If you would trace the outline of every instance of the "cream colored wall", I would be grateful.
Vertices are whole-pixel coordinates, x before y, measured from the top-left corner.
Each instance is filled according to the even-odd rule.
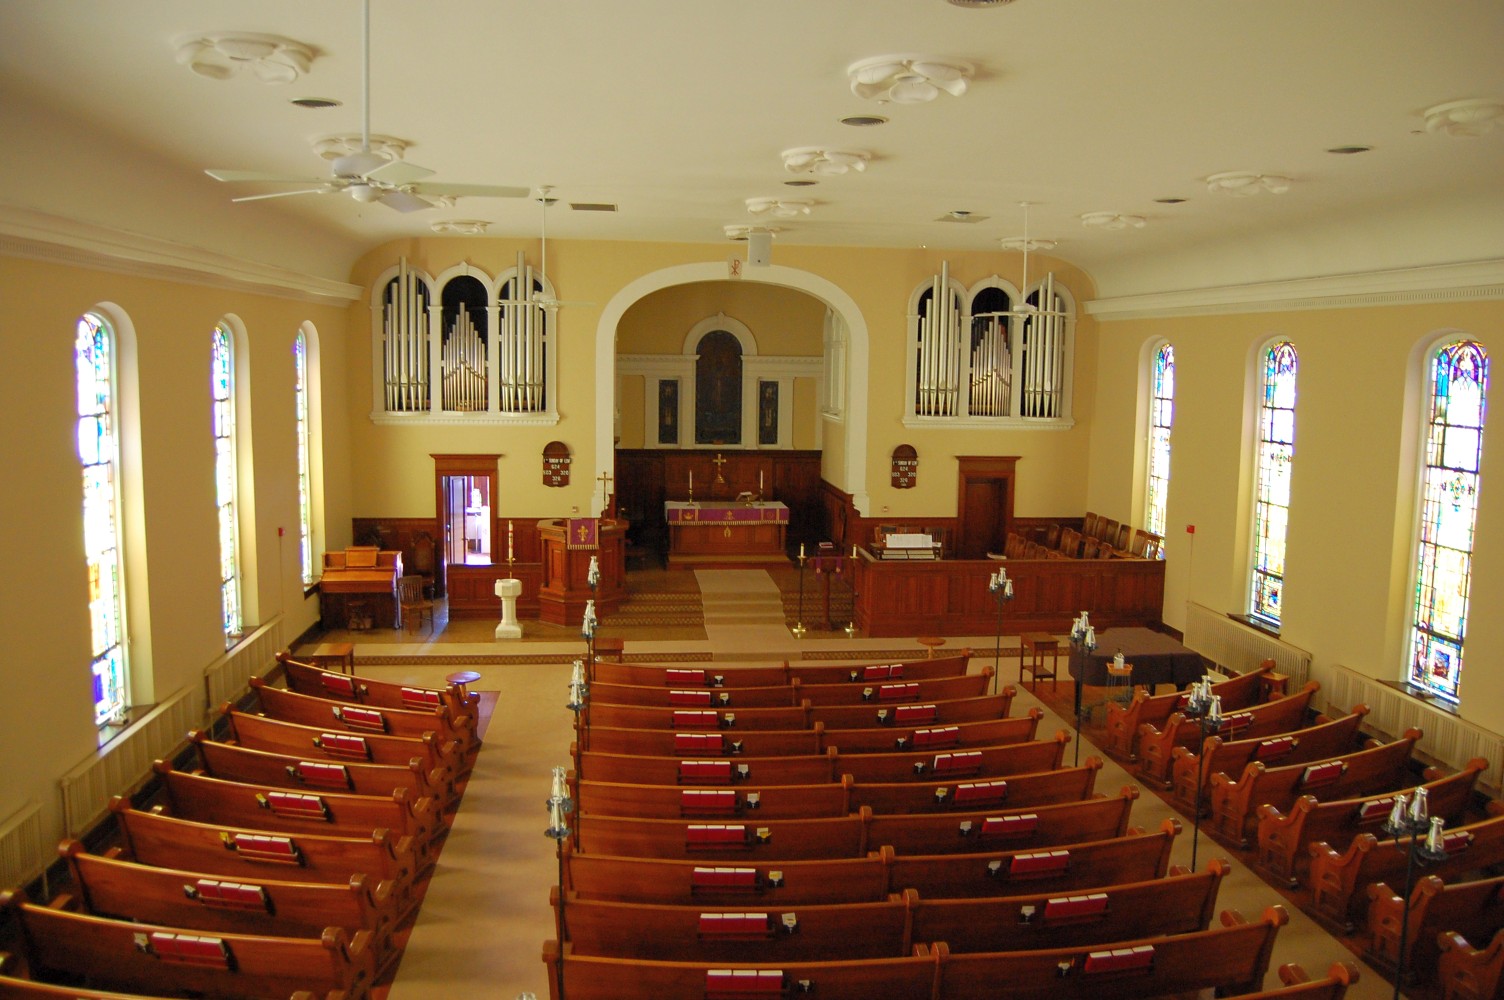
[[[799,291],[755,282],[727,281],[681,285],[649,294],[628,310],[618,328],[618,353],[682,355],[685,335],[699,322],[720,313],[746,325],[756,339],[758,355],[820,357],[822,353],[821,331],[824,312],[823,303]]]
[[[1504,346],[1504,305],[1495,301],[1103,322],[1087,506],[1107,516],[1142,523],[1141,476],[1134,473],[1145,425],[1135,400],[1146,383],[1144,345],[1166,337],[1175,348],[1176,386],[1168,512],[1166,622],[1183,626],[1187,600],[1221,611],[1246,612],[1251,484],[1248,473],[1253,362],[1259,350],[1270,338],[1290,339],[1298,351],[1295,451],[1281,636],[1312,653],[1318,681],[1322,669],[1337,663],[1377,678],[1399,679],[1405,656],[1418,461],[1415,452],[1420,396],[1418,352],[1446,332],[1474,337],[1490,349],[1496,366]],[[1486,437],[1461,714],[1498,732],[1504,714],[1504,624],[1490,610],[1504,605],[1504,489],[1504,436],[1492,427]]]
[[[81,519],[73,344],[76,317],[103,302],[119,307],[135,331],[139,380],[144,543],[124,550],[134,570],[146,565],[146,591],[132,594],[133,661],[143,688],[163,701],[186,687],[202,690],[203,670],[224,652],[218,584],[218,541],[209,404],[210,331],[227,313],[239,316],[248,334],[249,355],[239,373],[252,384],[250,424],[255,443],[253,512],[245,513],[255,549],[242,554],[251,582],[245,602],[264,620],[281,613],[289,636],[305,630],[317,617],[317,600],[305,601],[298,575],[296,462],[291,344],[301,322],[317,325],[326,374],[343,366],[344,309],[287,299],[13,258],[0,258],[0,330],[4,331],[6,362],[0,366],[0,393],[13,415],[4,440],[3,513],[9,528],[3,602],[7,653],[0,665],[0,774],[0,820],[32,801],[44,804],[50,832],[61,834],[57,780],[96,750],[88,667],[91,655]],[[345,473],[341,448],[344,403],[341,379],[325,379],[324,405],[334,408],[325,476],[335,486],[326,500],[330,523],[348,525],[349,511],[338,502]]]

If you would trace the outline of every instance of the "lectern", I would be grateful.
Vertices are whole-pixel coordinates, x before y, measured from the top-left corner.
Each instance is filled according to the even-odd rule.
[[[627,523],[622,520],[600,519],[596,533],[596,548],[571,547],[568,519],[539,520],[537,527],[541,545],[542,578],[538,596],[540,621],[565,626],[577,626],[581,622],[586,601],[594,599],[597,615],[603,617],[620,606],[626,597],[624,548]],[[591,556],[597,556],[600,575],[598,586],[592,591],[587,580]]]

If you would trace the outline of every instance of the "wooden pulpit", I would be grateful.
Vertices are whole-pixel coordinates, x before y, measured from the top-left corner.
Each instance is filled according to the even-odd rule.
[[[577,626],[581,622],[586,602],[594,598],[597,616],[602,619],[622,604],[626,597],[624,548],[627,523],[621,520],[601,519],[547,519],[537,523],[541,546],[542,580],[538,594],[539,620],[556,625]],[[593,592],[587,580],[591,556],[597,557],[600,579]],[[584,522],[594,523],[594,531]]]

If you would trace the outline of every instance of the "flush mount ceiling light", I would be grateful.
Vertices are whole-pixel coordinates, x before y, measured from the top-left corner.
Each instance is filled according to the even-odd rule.
[[[313,149],[320,157],[330,161],[362,152],[364,138],[360,133],[328,135],[313,141]],[[373,134],[368,136],[370,152],[388,160],[401,160],[411,145],[411,141],[387,135]]]
[[[807,200],[786,200],[770,197],[746,198],[747,211],[754,215],[769,215],[773,217],[791,219],[810,214],[814,203]]]
[[[881,103],[918,104],[933,101],[942,92],[958,97],[966,92],[974,67],[969,63],[919,55],[887,55],[862,60],[850,65],[847,70],[853,93],[859,97]]]
[[[852,170],[859,172],[864,171],[871,156],[869,152],[859,150],[827,149],[819,147],[799,147],[786,150],[780,154],[786,170],[795,173],[811,173],[823,175],[840,175]]]
[[[484,233],[491,223],[485,220],[465,219],[454,219],[452,220],[442,220],[433,222],[430,227],[433,232],[441,234],[476,235]]]
[[[727,238],[736,241],[746,241],[751,233],[764,233],[774,236],[783,231],[780,226],[744,225],[733,224],[724,226],[724,231]]]
[[[1236,197],[1248,197],[1263,192],[1274,194],[1283,194],[1290,188],[1292,181],[1288,176],[1235,171],[1215,174],[1206,178],[1207,187],[1211,192],[1225,194]]]
[[[1104,211],[1084,213],[1080,217],[1084,226],[1112,230],[1120,230],[1128,228],[1143,228],[1147,224],[1144,216]]]
[[[1504,103],[1487,99],[1470,99],[1439,104],[1424,111],[1427,130],[1458,137],[1477,137],[1487,132],[1504,117]]]
[[[224,80],[249,69],[260,82],[271,84],[291,83],[309,71],[315,53],[308,45],[280,36],[252,33],[224,32],[190,38],[178,43],[176,57],[179,64],[188,66],[193,72],[211,79]]]
[[[1024,252],[1047,251],[1057,248],[1058,241],[1051,239],[1033,238],[1020,236],[1000,238],[999,243],[1000,248],[1007,251],[1020,251]]]

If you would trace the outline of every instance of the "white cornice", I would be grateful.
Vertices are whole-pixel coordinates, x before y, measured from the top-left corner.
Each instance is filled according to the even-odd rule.
[[[1504,259],[1335,275],[1244,285],[1212,287],[1101,299],[1085,302],[1084,311],[1100,321],[1219,314],[1363,307],[1504,299]]]
[[[358,300],[364,291],[354,284],[330,280],[155,237],[95,225],[16,206],[0,205],[0,255],[61,263],[131,275],[177,281],[203,286],[234,289],[283,298],[337,305]]]

